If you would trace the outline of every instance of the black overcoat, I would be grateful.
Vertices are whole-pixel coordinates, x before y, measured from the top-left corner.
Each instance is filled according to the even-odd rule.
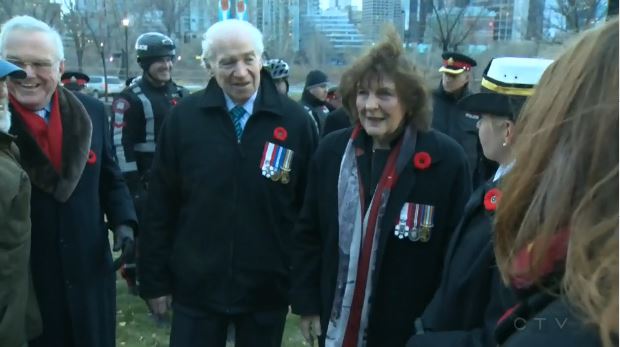
[[[418,326],[419,334],[423,330],[423,334],[413,336],[408,343],[408,347],[439,346],[495,346],[495,340],[493,334],[497,321],[505,311],[515,303],[511,290],[503,285],[495,262],[492,238],[492,220],[494,213],[485,207],[485,196],[495,188],[496,184],[489,182],[475,190],[465,208],[463,218],[450,242],[446,256],[441,283],[433,299],[425,310],[421,317],[421,326]]]
[[[381,224],[375,280],[372,284],[373,298],[368,326],[368,346],[404,346],[414,327],[414,321],[431,299],[439,283],[446,246],[461,217],[465,203],[471,192],[467,162],[462,149],[458,144],[444,134],[432,130],[418,133],[416,152],[427,152],[432,158],[431,166],[425,170],[415,170],[412,157],[391,192]],[[330,134],[322,140],[310,165],[309,181],[304,206],[294,233],[292,305],[294,313],[301,315],[320,315],[324,337],[327,327],[335,292],[339,254],[338,247],[338,181],[341,162],[345,148],[353,130],[349,127]],[[435,206],[434,225],[429,242],[413,242],[406,239],[399,239],[393,234],[401,209],[406,202]],[[360,163],[370,159],[368,150],[357,157]],[[363,130],[358,140],[364,142]]]
[[[452,95],[444,91],[442,84],[432,93],[433,101],[433,116],[432,127],[437,130],[449,136],[461,145],[464,150],[468,160],[473,189],[475,189],[480,185],[489,180],[497,168],[497,164],[489,160],[484,157],[478,134],[478,130],[476,124],[479,116],[468,114],[457,106],[457,102],[471,93],[466,88],[460,97],[456,98]]]
[[[303,201],[308,163],[318,141],[310,118],[299,104],[278,93],[268,74],[262,71],[260,85],[254,104],[253,112],[246,124],[240,139],[236,137],[233,123],[227,109],[224,93],[213,77],[205,89],[184,98],[175,106],[163,125],[158,141],[148,194],[145,226],[139,239],[140,289],[143,298],[153,298],[171,294],[176,304],[199,310],[231,314],[287,308],[288,304],[290,265],[289,255],[291,233]],[[270,179],[262,175],[261,164],[270,143],[293,151],[288,181]]]
[[[19,116],[13,115],[12,133],[17,136],[16,142],[21,152],[22,164],[32,183],[31,211],[32,233],[31,262],[34,285],[43,321],[43,335],[31,342],[30,346],[60,347],[71,346],[71,340],[76,346],[111,347],[115,345],[115,276],[104,213],[112,227],[121,224],[136,225],[135,213],[130,195],[113,156],[104,104],[91,97],[78,93],[74,94],[58,86],[63,133],[62,150],[62,174],[57,174],[47,157],[43,153]]]

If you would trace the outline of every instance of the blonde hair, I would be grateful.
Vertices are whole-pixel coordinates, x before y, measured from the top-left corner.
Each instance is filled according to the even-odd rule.
[[[569,239],[565,269],[561,284],[567,300],[580,313],[584,323],[597,326],[604,346],[612,346],[612,335],[618,333],[618,140],[618,88],[618,20],[615,19],[597,29],[589,31],[546,70],[534,94],[526,103],[517,124],[515,150],[516,164],[505,180],[504,193],[496,218],[496,258],[505,280],[511,277],[511,265],[517,251],[535,240],[542,240],[541,244],[535,244],[531,251],[533,261],[528,272],[534,278],[540,278],[541,266],[550,238],[560,230],[569,230]]]

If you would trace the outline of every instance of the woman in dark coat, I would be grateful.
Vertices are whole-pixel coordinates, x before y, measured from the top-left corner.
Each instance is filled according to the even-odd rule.
[[[408,347],[495,346],[493,334],[496,322],[507,308],[514,304],[514,299],[510,290],[503,285],[493,256],[492,229],[493,218],[501,193],[498,187],[501,177],[509,171],[515,162],[512,149],[514,128],[520,109],[528,94],[533,93],[534,87],[552,60],[527,58],[494,58],[484,71],[481,92],[467,96],[459,102],[459,107],[471,114],[479,116],[478,127],[479,139],[486,158],[500,165],[493,178],[475,190],[466,206],[463,218],[448,247],[441,283],[433,299],[416,324],[416,334],[408,343]]]
[[[618,346],[618,261],[618,209],[618,114],[618,64],[619,40],[618,19],[613,19],[598,29],[588,32],[545,71],[535,93],[524,107],[516,130],[515,165],[503,182],[505,192],[497,213],[495,254],[502,276],[515,291],[519,301],[506,312],[498,324],[496,332],[497,344],[505,347],[594,346]]]
[[[307,192],[301,216],[294,232],[292,310],[301,317],[302,332],[309,341],[318,336],[320,344],[331,346],[404,346],[413,329],[414,320],[430,300],[438,285],[446,246],[460,218],[471,189],[465,153],[458,144],[443,134],[430,130],[430,117],[427,91],[413,64],[405,58],[400,39],[391,31],[385,40],[360,59],[343,75],[341,83],[345,108],[358,120],[353,127],[335,132],[323,139],[311,163]]]

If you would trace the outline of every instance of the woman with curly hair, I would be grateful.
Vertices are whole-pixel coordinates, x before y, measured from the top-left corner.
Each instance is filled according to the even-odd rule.
[[[515,166],[506,178],[503,197],[499,205],[496,222],[496,259],[504,280],[516,291],[520,302],[505,313],[496,329],[497,342],[503,346],[609,346],[618,344],[618,125],[618,38],[618,20],[614,19],[599,29],[588,32],[546,70],[535,93],[525,105],[516,131]]]
[[[302,333],[311,342],[317,336],[321,346],[404,346],[413,329],[415,319],[431,299],[439,282],[446,246],[460,218],[471,189],[467,160],[461,147],[449,137],[430,129],[429,95],[415,67],[405,56],[400,39],[392,29],[383,41],[357,60],[343,75],[340,83],[344,106],[355,121],[352,128],[336,131],[323,139],[312,160],[304,205],[293,236],[292,263],[292,311],[301,316]]]

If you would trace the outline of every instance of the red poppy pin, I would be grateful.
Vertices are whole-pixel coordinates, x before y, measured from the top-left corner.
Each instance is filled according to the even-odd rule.
[[[96,163],[97,159],[97,157],[93,150],[91,149],[88,154],[87,164],[94,165]]]
[[[178,101],[176,99],[172,99],[170,102],[172,106],[175,106],[176,105]]]
[[[431,165],[432,159],[429,153],[427,152],[419,152],[415,154],[413,161],[415,168],[419,170],[424,170],[428,169]]]
[[[288,135],[286,129],[282,127],[278,127],[276,128],[275,129],[273,135],[275,139],[281,141],[285,141]]]
[[[497,208],[497,206],[501,198],[501,192],[498,188],[493,188],[486,193],[484,197],[484,206],[487,211],[494,212]]]

